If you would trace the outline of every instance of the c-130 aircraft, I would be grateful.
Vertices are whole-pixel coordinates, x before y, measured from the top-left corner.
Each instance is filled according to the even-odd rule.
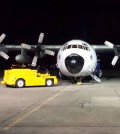
[[[44,37],[44,33],[40,33],[37,45],[30,45],[23,43],[20,45],[7,45],[1,44],[0,49],[0,54],[3,58],[8,59],[9,57],[7,54],[8,51],[19,51],[20,49],[21,53],[18,55],[16,55],[15,60],[19,63],[25,64],[31,62],[31,57],[26,54],[30,52],[28,51],[34,52],[35,55],[34,56],[32,61],[31,66],[35,66],[37,65],[37,61],[39,58],[43,58],[46,54],[49,55],[54,56],[55,52],[53,51],[58,51],[57,56],[57,62],[56,64],[59,69],[59,73],[60,77],[65,76],[76,80],[77,81],[78,81],[82,78],[87,76],[91,76],[92,78],[98,82],[101,82],[100,77],[102,72],[98,66],[99,66],[97,57],[96,52],[97,51],[101,51],[114,50],[115,55],[112,61],[112,65],[115,65],[117,61],[120,56],[120,46],[116,45],[113,44],[107,41],[105,41],[104,45],[91,45],[86,42],[82,40],[76,40],[78,39],[71,40],[67,42],[63,45],[42,45],[42,42]],[[0,43],[3,41],[6,35],[4,34],[3,33],[0,37]],[[96,73],[94,72],[98,72],[98,76]]]

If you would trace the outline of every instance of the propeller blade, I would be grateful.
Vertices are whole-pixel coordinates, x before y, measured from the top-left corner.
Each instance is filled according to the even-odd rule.
[[[4,33],[0,36],[0,43],[3,41],[6,36]]]
[[[119,57],[118,56],[114,56],[114,57],[111,64],[114,66],[116,64]]]
[[[92,78],[96,81],[100,83],[101,81],[102,80],[95,75],[91,74],[90,74]]]
[[[27,44],[23,43],[22,42],[21,46],[26,49],[31,49],[31,46]]]
[[[7,60],[9,57],[7,54],[2,51],[0,51],[0,55]]]
[[[108,41],[105,41],[104,44],[111,48],[115,47],[114,46],[114,44]]]
[[[38,41],[38,43],[42,43],[44,37],[44,33],[40,33]]]
[[[45,50],[45,54],[47,54],[53,56],[55,55],[55,52],[50,50]]]
[[[34,56],[33,60],[31,65],[34,66],[36,66],[38,57],[36,56]]]

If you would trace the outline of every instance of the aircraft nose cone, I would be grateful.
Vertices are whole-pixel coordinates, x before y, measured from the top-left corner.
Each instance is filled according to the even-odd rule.
[[[70,73],[75,74],[79,73],[82,69],[84,64],[84,60],[82,56],[81,58],[81,56],[76,54],[73,54],[71,55],[67,57],[66,56],[65,63],[66,67]]]

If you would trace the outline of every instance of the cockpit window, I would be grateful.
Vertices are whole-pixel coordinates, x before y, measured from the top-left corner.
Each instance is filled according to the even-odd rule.
[[[86,46],[83,46],[83,49],[89,51],[91,50]]]
[[[86,49],[87,51],[91,51],[90,50],[87,46]]]
[[[87,46],[87,44],[86,43],[82,43],[83,46]]]
[[[82,45],[78,45],[78,48],[83,49]]]
[[[68,49],[70,49],[72,45],[68,45],[67,48]]]
[[[65,43],[64,46],[67,46],[68,44],[69,43]]]
[[[65,50],[66,48],[66,46],[64,46],[62,50]]]
[[[72,45],[72,48],[77,48],[77,45]]]
[[[63,49],[61,50],[63,51],[67,49],[73,48],[77,48],[85,50],[90,51],[90,50],[86,43],[82,43],[80,46],[80,44],[76,45],[78,44],[68,45],[64,45]]]

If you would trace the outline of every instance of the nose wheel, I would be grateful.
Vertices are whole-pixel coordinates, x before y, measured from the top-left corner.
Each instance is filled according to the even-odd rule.
[[[71,76],[70,81],[72,84],[77,84],[75,83],[79,84],[77,85],[82,84],[82,77],[79,77],[75,78],[77,77],[73,78]]]
[[[79,77],[77,80],[77,85],[78,85],[82,84],[82,80],[81,82],[82,78],[83,77]]]

